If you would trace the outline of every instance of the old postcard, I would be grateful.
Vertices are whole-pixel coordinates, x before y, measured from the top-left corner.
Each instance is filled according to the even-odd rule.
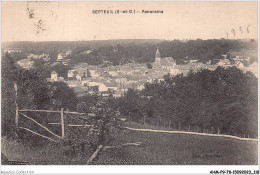
[[[239,1],[146,2],[102,1],[91,2],[85,1],[2,1],[1,6],[1,158],[1,174],[44,174],[55,173],[64,174],[147,173],[167,174],[190,173],[223,174],[259,174],[258,161],[258,1],[245,2]],[[57,166],[59,165],[83,165],[81,166]],[[150,165],[168,165],[155,167]],[[201,167],[193,165],[211,165]],[[118,165],[104,167],[101,165]]]

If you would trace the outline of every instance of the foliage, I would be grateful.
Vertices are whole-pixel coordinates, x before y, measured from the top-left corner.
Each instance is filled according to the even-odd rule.
[[[203,70],[197,73],[191,72],[185,78],[181,75],[172,77],[166,74],[164,81],[160,82],[147,83],[144,90],[140,92],[139,91],[129,90],[124,98],[119,99],[120,112],[121,110],[126,116],[128,112],[145,115],[149,118],[162,118],[167,121],[171,120],[175,127],[179,123],[185,126],[191,125],[210,130],[212,126],[216,130],[218,127],[222,133],[224,133],[243,136],[244,134],[248,134],[253,137],[257,137],[257,78],[251,73],[244,73],[235,67],[227,68],[218,67],[215,71]]]
[[[28,53],[39,54],[44,53],[49,54],[52,61],[56,60],[58,53],[68,50],[73,51],[70,57],[72,65],[83,62],[93,65],[101,64],[106,61],[112,62],[113,65],[137,62],[135,63],[141,63],[154,62],[154,57],[156,49],[158,46],[161,53],[161,57],[173,57],[177,62],[177,64],[184,63],[188,60],[194,59],[204,63],[210,60],[213,62],[217,59],[221,59],[223,54],[227,54],[227,52],[231,52],[241,56],[250,56],[253,60],[257,60],[257,54],[250,54],[250,51],[257,52],[257,43],[246,40],[228,40],[224,39],[216,40],[204,40],[199,39],[195,40],[175,40],[171,41],[153,40],[118,40],[96,41],[59,42],[42,42],[36,43],[26,42],[4,43],[5,47],[21,48],[24,53]],[[21,54],[16,54],[19,59],[21,58]],[[92,51],[89,53],[85,52],[87,51]]]
[[[118,134],[120,133],[121,129],[120,122],[117,120],[118,114],[114,109],[114,105],[111,103],[109,103],[111,99],[105,99],[101,97],[95,96],[92,98],[88,98],[91,96],[87,96],[89,97],[80,99],[86,102],[79,104],[85,104],[81,109],[80,107],[80,112],[90,112],[96,116],[90,117],[84,122],[82,124],[87,123],[92,126],[85,128],[70,128],[67,132],[66,138],[62,144],[64,145],[64,150],[63,148],[64,153],[68,155],[75,156],[78,154],[84,154],[92,150],[95,150],[98,145],[106,145],[113,141]],[[90,106],[85,105],[87,104]]]
[[[56,82],[52,83],[51,82],[47,82],[42,72],[36,69],[28,70],[22,69],[16,66],[11,55],[7,54],[2,56],[2,122],[2,134],[6,135],[7,134],[12,133],[14,127],[15,105],[15,99],[16,99],[18,103],[19,109],[59,109],[62,107],[66,109],[76,109],[77,100],[75,92],[64,83],[60,82]],[[17,96],[17,100],[15,94],[14,87],[14,83],[16,83],[18,87]]]

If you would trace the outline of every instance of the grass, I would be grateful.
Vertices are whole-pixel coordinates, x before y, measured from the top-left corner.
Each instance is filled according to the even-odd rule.
[[[130,146],[113,149],[103,150],[93,163],[97,165],[253,165],[257,164],[257,143],[255,142],[240,141],[228,138],[211,137],[194,135],[176,134],[160,133],[142,132],[126,130],[115,141],[116,143],[137,142],[142,142],[141,146]]]
[[[257,142],[247,141],[243,141],[227,138],[202,136],[198,135],[173,134],[167,133],[141,132],[140,131],[124,130],[110,145],[117,145],[122,143],[141,142],[143,143],[139,146],[129,146],[104,150],[102,150],[92,164],[97,165],[256,165],[258,157],[257,156]],[[90,149],[83,154],[79,153],[72,157],[72,156],[64,154],[64,149],[60,145],[49,142],[43,146],[36,146],[34,147],[13,141],[2,139],[2,152],[7,156],[9,160],[24,161],[28,162],[33,165],[84,165],[95,149]],[[136,127],[141,128],[143,126],[135,124]],[[148,126],[149,129],[153,129]]]
[[[43,146],[35,146],[33,147],[27,144],[23,144],[19,142],[10,140],[2,139],[1,144],[1,150],[7,157],[10,161],[20,161],[27,162],[31,165],[84,165],[87,161],[88,158],[94,150],[90,150],[89,152],[84,152],[84,154],[75,154],[75,156],[72,156],[68,154],[64,154],[64,148],[62,148],[60,144],[55,144],[52,142],[46,141],[46,144]]]

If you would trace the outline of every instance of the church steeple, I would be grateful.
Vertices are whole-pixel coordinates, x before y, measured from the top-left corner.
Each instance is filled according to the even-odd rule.
[[[157,46],[157,50],[155,56],[155,62],[153,64],[153,68],[157,68],[161,67],[161,60],[160,53],[158,48]]]
[[[156,50],[155,58],[160,58],[160,53],[158,47],[157,48],[157,52]]]

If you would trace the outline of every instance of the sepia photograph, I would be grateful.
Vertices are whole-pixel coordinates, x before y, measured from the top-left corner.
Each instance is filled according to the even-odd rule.
[[[167,165],[172,168],[170,173],[175,174],[174,166],[207,165],[206,174],[259,174],[258,158],[258,1],[144,1],[140,2],[130,1],[1,1],[1,168],[1,174],[35,174],[52,170],[33,171],[33,165],[74,165],[69,167],[77,169],[75,165],[84,165],[79,167],[93,167],[97,168],[101,165],[162,165]],[[239,165],[232,169],[214,166],[217,165]],[[68,166],[61,166],[56,172],[64,172]],[[180,172],[189,171],[184,168]],[[252,168],[246,168],[249,164]]]

